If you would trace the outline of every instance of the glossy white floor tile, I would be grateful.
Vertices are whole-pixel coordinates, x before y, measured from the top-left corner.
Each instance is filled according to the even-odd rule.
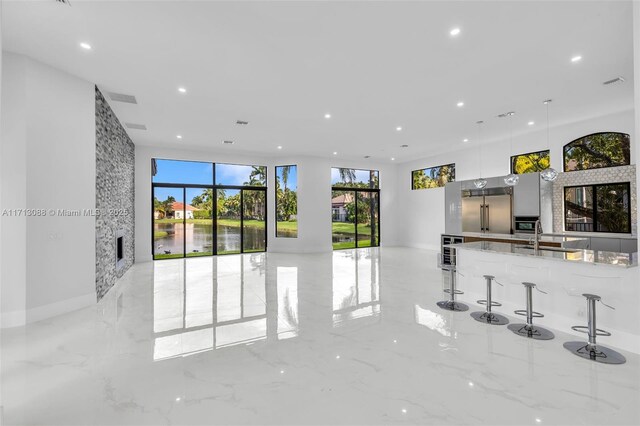
[[[435,252],[401,248],[384,248],[319,254],[253,254],[160,261],[134,266],[98,306],[18,329],[2,332],[2,401],[5,424],[473,424],[543,425],[548,424],[640,424],[640,356],[625,352],[628,362],[622,366],[599,365],[574,356],[561,347],[564,341],[576,339],[556,329],[555,341],[530,341],[516,336],[505,327],[489,326],[473,321],[467,312],[442,312],[434,303],[442,298],[442,272],[435,267]]]

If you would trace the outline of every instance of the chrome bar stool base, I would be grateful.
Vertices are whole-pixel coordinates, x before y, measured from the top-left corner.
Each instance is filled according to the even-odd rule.
[[[477,311],[470,314],[472,318],[473,318],[477,321],[488,324],[495,325],[504,325],[509,324],[509,320],[505,317],[499,314],[488,312]]]
[[[572,353],[582,358],[605,364],[624,364],[627,360],[622,354],[612,349],[602,346],[596,344],[596,336],[610,336],[612,333],[596,328],[596,303],[598,301],[608,308],[613,309],[613,307],[606,304],[601,301],[601,296],[586,293],[582,295],[587,299],[587,308],[588,326],[576,326],[570,327],[575,331],[586,333],[588,336],[588,343],[575,341],[566,342],[562,345]]]
[[[443,268],[449,271],[450,276],[449,279],[449,288],[444,290],[444,292],[449,294],[449,300],[440,301],[435,304],[442,309],[457,312],[467,311],[470,307],[465,304],[460,302],[455,301],[455,296],[459,294],[463,294],[463,292],[456,289],[456,269],[455,265],[447,265]]]
[[[536,340],[549,340],[554,339],[555,335],[550,331],[544,328],[536,326],[531,326],[530,328],[527,324],[521,323],[511,324],[506,327],[513,332],[518,335]]]
[[[470,308],[466,304],[460,303],[461,302],[446,300],[448,301],[441,301],[437,302],[437,304],[441,309],[459,312],[466,311]]]
[[[526,323],[518,323],[509,325],[508,329],[520,336],[538,340],[550,340],[554,338],[554,334],[550,331],[541,327],[535,326],[533,323],[533,318],[542,318],[544,315],[533,310],[532,303],[532,291],[534,287],[540,292],[546,294],[545,292],[537,288],[536,284],[529,282],[523,282],[526,292],[526,309],[513,311],[517,315],[526,316]]]
[[[509,323],[509,320],[504,316],[492,312],[492,307],[497,306],[502,306],[500,303],[492,301],[492,282],[496,277],[489,275],[484,275],[486,282],[486,290],[487,298],[483,300],[477,300],[478,304],[486,305],[486,311],[477,311],[470,314],[476,321],[492,325],[505,325]]]
[[[599,345],[592,347],[586,342],[572,341],[563,343],[564,347],[575,355],[587,359],[597,362],[607,364],[623,364],[626,362],[626,358],[618,352],[612,349]]]

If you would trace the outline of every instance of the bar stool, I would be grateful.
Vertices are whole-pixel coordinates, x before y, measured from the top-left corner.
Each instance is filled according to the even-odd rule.
[[[454,296],[458,294],[463,294],[463,292],[456,289],[455,281],[456,281],[456,265],[444,265],[441,267],[449,272],[449,288],[442,291],[449,294],[449,299],[447,300],[437,302],[437,305],[442,309],[459,312],[462,311],[466,311],[470,308],[467,305],[456,301]]]
[[[508,329],[518,335],[538,340],[550,340],[554,338],[554,334],[549,330],[533,325],[533,318],[540,318],[545,316],[538,312],[533,311],[532,304],[532,292],[533,288],[546,295],[547,293],[537,288],[536,284],[528,282],[523,282],[526,293],[526,310],[517,310],[513,312],[518,315],[526,316],[526,324],[518,323],[508,325]]]
[[[574,354],[583,358],[606,364],[622,364],[626,362],[626,358],[621,354],[616,351],[606,347],[596,345],[596,336],[611,336],[610,332],[596,328],[596,302],[600,302],[605,306],[611,309],[616,309],[611,306],[604,304],[601,300],[600,296],[586,293],[582,295],[587,299],[587,306],[588,326],[575,326],[571,327],[573,330],[589,334],[587,343],[576,341],[566,342],[562,345]]]
[[[487,298],[484,300],[478,300],[476,303],[486,305],[486,312],[481,311],[473,312],[470,315],[477,321],[493,325],[505,325],[509,323],[509,319],[499,314],[492,313],[492,307],[497,306],[502,306],[500,303],[492,301],[492,283],[495,279],[495,277],[491,275],[483,275],[486,281],[487,291]],[[497,284],[502,285],[496,281]]]

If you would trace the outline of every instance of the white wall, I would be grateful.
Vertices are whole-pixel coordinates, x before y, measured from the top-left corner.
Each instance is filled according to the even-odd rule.
[[[417,190],[411,191],[411,170],[452,163],[456,163],[456,180],[469,180],[480,176],[480,167],[484,177],[508,175],[510,168],[510,159],[512,155],[547,149],[546,128],[513,138],[513,151],[508,139],[479,147],[470,143],[467,149],[399,164],[397,189],[400,215],[397,220],[402,224],[398,232],[401,243],[406,246],[423,248],[440,249],[440,235],[445,231],[444,200],[444,188]],[[634,110],[622,112],[556,127],[550,129],[550,151],[552,167],[562,172],[562,148],[566,143],[585,135],[601,131],[617,131],[631,134],[632,154],[636,151],[634,119]]]
[[[152,260],[151,247],[151,158],[158,158],[244,164],[251,164],[268,166],[268,191],[267,196],[268,218],[267,230],[268,252],[320,252],[332,250],[331,241],[331,167],[345,167],[367,169],[380,170],[381,203],[381,244],[385,246],[397,244],[395,219],[396,211],[394,207],[396,166],[387,164],[378,164],[367,161],[353,161],[303,156],[262,157],[243,153],[232,154],[214,150],[208,152],[158,148],[136,145],[136,262],[144,262]],[[298,165],[298,238],[275,238],[275,200],[274,195],[275,165]]]
[[[3,52],[2,86],[9,89],[2,92],[2,162],[1,177],[3,209],[91,209],[95,207],[95,105],[93,84],[20,55]],[[95,303],[95,220],[93,216],[75,217],[62,217],[49,214],[38,217],[2,217],[2,314],[4,327],[34,321]]]
[[[640,136],[640,1],[636,0],[633,4],[633,23],[634,45],[634,82],[635,118],[635,134]],[[637,172],[636,178],[638,183],[636,187],[638,192],[637,196],[637,200],[640,200],[640,172]],[[640,149],[636,149],[636,164],[640,164]],[[640,231],[640,214],[638,217],[638,228]]]

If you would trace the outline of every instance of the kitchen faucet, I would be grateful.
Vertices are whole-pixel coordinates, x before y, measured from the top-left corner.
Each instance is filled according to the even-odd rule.
[[[534,237],[533,239],[534,251],[537,252],[539,251],[539,241],[541,236],[543,232],[542,227],[540,219],[536,220],[534,228],[535,228]]]

